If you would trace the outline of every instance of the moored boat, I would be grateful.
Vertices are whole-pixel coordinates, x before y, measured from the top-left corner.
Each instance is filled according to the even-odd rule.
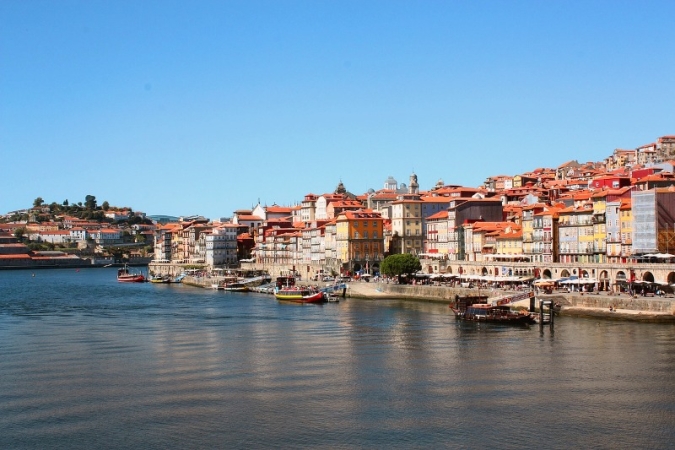
[[[482,322],[505,324],[532,324],[536,321],[528,311],[513,311],[508,303],[504,304],[494,303],[487,303],[487,297],[457,297],[455,304],[450,306],[457,319],[465,321]]]
[[[131,272],[126,264],[122,268],[118,269],[117,274],[117,278],[118,282],[142,282],[146,281],[145,276],[140,272]]]
[[[235,282],[233,283],[226,283],[222,284],[222,289],[227,291],[236,292],[247,292],[251,289],[248,286],[242,283]]]
[[[170,283],[171,281],[169,277],[167,276],[156,275],[148,277],[148,280],[152,283]]]
[[[242,282],[242,279],[235,277],[226,277],[218,283],[219,289],[232,292],[248,292],[250,289],[248,285]]]
[[[323,292],[309,287],[300,287],[292,286],[294,287],[281,288],[277,288],[274,295],[278,300],[295,302],[298,303],[322,303],[326,301]]]

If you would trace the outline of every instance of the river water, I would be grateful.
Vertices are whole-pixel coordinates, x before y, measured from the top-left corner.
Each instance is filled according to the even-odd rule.
[[[206,290],[181,285],[123,284],[116,282],[114,269],[0,271],[0,449],[215,448],[407,449],[418,448],[672,448],[675,437],[675,327],[671,324],[643,324],[561,317],[551,329],[491,326],[457,322],[446,305],[411,301],[349,299],[322,305],[281,304],[270,295]]]

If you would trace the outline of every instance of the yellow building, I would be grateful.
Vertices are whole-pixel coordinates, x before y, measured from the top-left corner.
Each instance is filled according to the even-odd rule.
[[[632,203],[630,199],[621,200],[620,215],[621,250],[621,257],[623,262],[632,255]]]
[[[379,266],[384,256],[384,246],[383,219],[380,213],[369,210],[358,210],[356,211],[345,211],[339,214],[336,219],[336,253],[343,272],[362,272],[373,273],[379,271]]]
[[[396,201],[391,204],[392,221],[392,234],[396,237],[392,241],[392,246],[391,253],[402,253],[418,254],[423,253],[423,247],[424,237],[422,233],[423,227],[422,206],[422,202],[417,195],[408,195],[401,199]]]
[[[496,255],[503,256],[523,256],[523,243],[522,239],[523,233],[521,229],[508,227],[496,236]]]
[[[593,258],[595,263],[603,263],[607,262],[607,241],[606,218],[606,203],[607,191],[599,191],[592,194],[591,199],[593,203],[593,215],[592,219],[593,227]]]

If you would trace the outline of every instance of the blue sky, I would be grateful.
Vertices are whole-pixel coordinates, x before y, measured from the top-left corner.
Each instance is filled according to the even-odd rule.
[[[446,183],[479,186],[488,175],[521,173],[539,167],[555,167],[569,160],[592,161],[605,159],[616,148],[633,148],[675,132],[674,36],[668,21],[675,13],[673,1],[212,1],[5,1],[0,5],[0,213],[31,206],[38,195],[48,202],[84,202],[85,195],[151,214],[230,216],[234,210],[261,204],[293,205],[307,194],[332,192],[340,181],[354,194],[381,188],[389,175],[406,184],[413,170],[418,176],[421,189],[430,189],[440,178]]]

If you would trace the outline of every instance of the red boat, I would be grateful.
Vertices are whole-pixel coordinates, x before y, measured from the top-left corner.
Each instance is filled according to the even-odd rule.
[[[126,265],[118,270],[117,277],[118,282],[145,282],[145,277],[142,273],[138,272],[139,273],[131,273],[127,266]]]
[[[275,292],[275,296],[278,300],[295,302],[298,303],[322,303],[326,301],[323,292],[307,287],[297,287],[278,288]]]

